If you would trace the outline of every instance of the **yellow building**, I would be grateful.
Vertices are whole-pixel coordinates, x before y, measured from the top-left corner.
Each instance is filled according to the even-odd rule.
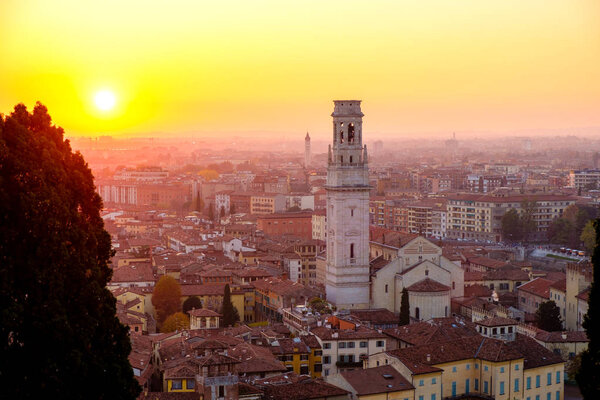
[[[302,375],[309,375],[313,378],[317,378],[321,376],[322,370],[322,351],[320,345],[314,336],[310,335],[291,339],[279,339],[271,344],[270,349],[273,354],[284,364],[288,371],[292,371],[297,374]]]
[[[195,296],[201,300],[203,308],[218,312],[220,312],[222,307],[225,285],[213,284],[208,285],[181,285],[181,289],[182,303],[190,297]],[[244,292],[234,285],[230,285],[231,301],[238,312],[241,321],[243,319],[245,314],[244,312],[245,296]]]
[[[196,384],[195,379],[196,373],[191,368],[186,365],[170,368],[164,371],[163,390],[167,392],[194,392],[196,389]]]
[[[467,337],[449,342],[438,342],[379,353],[369,357],[367,366],[390,365],[400,372],[415,388],[415,400],[438,400],[443,398],[475,394],[493,397],[498,400],[562,400],[564,391],[563,381],[564,363],[561,357],[544,348],[531,338],[518,334],[515,340],[505,341],[479,336]]]

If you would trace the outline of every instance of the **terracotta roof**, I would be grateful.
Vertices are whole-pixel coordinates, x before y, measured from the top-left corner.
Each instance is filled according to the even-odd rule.
[[[312,379],[304,379],[294,383],[269,385],[267,384],[262,384],[258,387],[264,391],[264,400],[299,400],[322,399],[326,399],[330,397],[347,396],[350,392],[320,380]]]
[[[562,331],[548,332],[541,330],[539,330],[534,339],[547,343],[562,343],[585,342],[590,342],[585,331]]]
[[[269,346],[269,350],[274,354],[291,354],[310,353],[310,348],[299,338],[295,338],[293,339],[279,339],[271,343],[271,346]]]
[[[549,299],[549,290],[550,286],[554,282],[543,278],[537,278],[533,280],[519,286],[518,290],[530,293],[536,295],[545,299]]]
[[[588,302],[589,298],[590,288],[587,288],[582,291],[576,296],[577,298],[583,301]]]
[[[449,291],[451,288],[429,278],[426,278],[422,280],[407,287],[408,292],[438,292]]]
[[[224,295],[225,284],[184,284],[180,285],[181,289],[181,296],[204,296],[206,295],[211,296],[220,296]],[[235,287],[230,286],[232,295],[233,294],[238,292]]]
[[[146,393],[142,393],[138,399],[141,400],[201,400],[201,393],[197,392],[148,392]]]
[[[463,320],[457,317],[449,317],[445,318],[436,318],[426,321],[383,330],[383,333],[391,337],[402,341],[411,345],[420,345],[432,342],[455,340],[466,337],[479,336],[475,329],[475,325],[469,321]]]
[[[485,257],[475,256],[477,257],[468,257],[468,262],[471,264],[479,265],[484,267],[487,268],[494,269],[498,269],[508,264],[506,262]]]
[[[214,311],[207,309],[194,309],[187,312],[191,315],[189,316],[204,317],[218,317],[222,316],[222,315]]]
[[[491,317],[493,318],[488,318],[481,320],[475,322],[475,324],[487,327],[494,327],[510,325],[515,325],[519,323],[515,320],[509,318],[497,317]]]
[[[464,297],[489,297],[492,295],[493,291],[486,286],[484,285],[477,284],[473,285],[465,286],[464,291]]]
[[[228,350],[228,354],[240,361],[240,363],[237,367],[238,373],[255,374],[270,372],[282,372],[288,370],[280,361],[276,359],[268,348],[257,346],[244,342],[236,345]]]
[[[394,313],[386,309],[380,308],[382,309],[356,310],[350,310],[350,315],[356,318],[362,322],[368,322],[373,325],[388,324],[397,324],[398,318]]]
[[[465,271],[464,274],[464,280],[465,282],[476,281],[483,281],[484,277],[484,273],[480,271]]]
[[[522,354],[524,361],[524,369],[536,368],[540,366],[562,363],[565,363],[560,356],[545,348],[533,339],[521,334],[517,334],[516,340],[507,342],[507,345],[516,351]]]
[[[551,288],[564,292],[566,292],[566,278],[555,282],[549,286]]]
[[[385,339],[386,336],[373,329],[368,328],[364,326],[359,326],[355,329],[342,329],[340,330],[323,326],[319,327],[311,328],[311,333],[323,340],[336,340],[359,339]],[[337,337],[333,336],[337,333]]]
[[[148,262],[136,262],[128,265],[124,265],[113,270],[113,275],[110,282],[152,282],[155,280],[151,264]]]
[[[346,380],[359,396],[373,394],[393,392],[414,389],[414,386],[403,377],[396,369],[389,365],[365,369],[359,369],[343,372],[341,372],[342,377]]]
[[[522,270],[517,268],[502,268],[497,270],[487,272],[484,276],[484,280],[505,280],[525,282],[529,281],[529,276],[528,272]]]

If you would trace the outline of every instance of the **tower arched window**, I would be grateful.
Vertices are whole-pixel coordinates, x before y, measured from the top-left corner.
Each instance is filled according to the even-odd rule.
[[[348,126],[348,143],[352,144],[353,142],[354,144],[355,135],[354,124],[352,123],[351,122]]]
[[[415,317],[418,321],[420,318],[420,311],[419,307],[416,307],[415,310]]]
[[[351,244],[350,245],[350,257],[352,260],[355,256],[354,251],[354,243],[353,243]]]
[[[342,129],[340,132],[340,143],[342,143],[343,145],[344,141],[344,132]]]

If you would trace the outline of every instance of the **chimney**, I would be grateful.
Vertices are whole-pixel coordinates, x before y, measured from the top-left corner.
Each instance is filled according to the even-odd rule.
[[[430,362],[431,360],[431,355],[429,354],[427,354],[426,357],[427,362]]]
[[[566,332],[562,332],[561,336],[563,340],[566,340],[567,338],[567,334]]]

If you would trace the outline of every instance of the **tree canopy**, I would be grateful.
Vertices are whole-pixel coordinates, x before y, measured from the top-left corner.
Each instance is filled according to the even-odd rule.
[[[183,313],[187,313],[193,309],[201,309],[202,307],[202,301],[196,296],[190,296],[183,302],[182,309]]]
[[[183,330],[185,329],[189,329],[190,325],[190,320],[188,316],[182,312],[176,312],[168,317],[161,326],[161,332],[166,333]]]
[[[223,314],[223,325],[226,327],[236,325],[234,324],[241,319],[237,310],[231,301],[231,295],[230,288],[228,284],[226,284],[224,290],[224,294],[222,306],[221,311],[222,316]]]
[[[127,328],[116,318],[116,300],[106,287],[112,273],[108,263],[112,253],[110,236],[105,230],[100,213],[102,202],[94,187],[92,174],[81,154],[72,152],[69,141],[64,139],[62,128],[53,125],[46,107],[38,102],[31,114],[23,104],[17,105],[11,114],[0,118],[0,381],[3,397],[12,398],[44,397],[70,399],[134,399],[141,392],[128,359],[131,348]]]
[[[598,399],[600,395],[600,292],[599,284],[600,278],[600,244],[600,220],[595,220],[594,225],[596,233],[596,246],[594,250],[592,258],[593,270],[593,277],[588,298],[588,311],[584,317],[583,323],[583,327],[589,340],[588,348],[581,353],[581,365],[579,371],[576,375],[576,379],[584,399],[587,400]]]
[[[562,322],[560,314],[560,310],[554,301],[550,300],[551,301],[542,302],[536,312],[535,317],[535,321],[538,327],[539,328],[549,332],[562,330]]]
[[[181,311],[182,306],[181,301],[181,289],[179,283],[172,277],[168,275],[163,275],[156,284],[152,296],[152,303],[156,311],[157,321],[161,324],[165,321],[167,317],[177,312]]]
[[[510,209],[502,216],[501,223],[502,234],[504,238],[510,241],[520,241],[522,237],[521,223],[519,215],[516,209]]]

